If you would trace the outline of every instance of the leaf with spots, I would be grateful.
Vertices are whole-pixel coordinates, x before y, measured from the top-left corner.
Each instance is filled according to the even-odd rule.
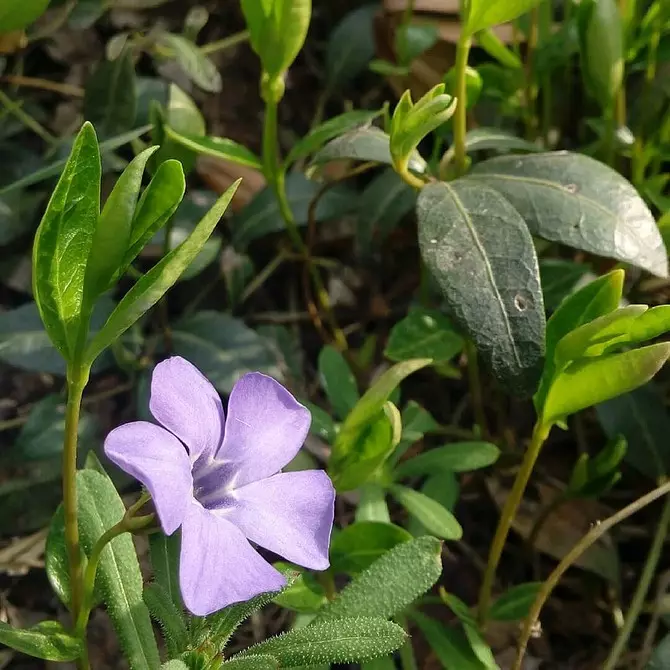
[[[661,277],[668,277],[668,257],[664,242],[650,210],[632,185],[611,168],[585,155],[566,152],[550,152],[521,156],[505,156],[491,159],[477,165],[465,180],[476,186],[488,186],[496,190],[510,202],[525,221],[532,234],[601,256],[610,257],[639,267]]]
[[[451,317],[474,343],[482,358],[502,385],[519,394],[530,394],[536,389],[542,370],[545,330],[545,317],[538,265],[531,235],[521,216],[507,199],[491,188],[465,177],[450,183],[440,182],[431,184],[422,189],[417,205],[419,238],[422,257],[443,293]]]

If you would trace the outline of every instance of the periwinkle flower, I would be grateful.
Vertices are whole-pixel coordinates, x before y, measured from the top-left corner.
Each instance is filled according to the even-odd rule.
[[[334,488],[324,471],[279,472],[303,446],[311,420],[310,413],[277,381],[261,373],[248,373],[235,384],[229,399],[226,419],[218,393],[198,369],[181,357],[172,357],[156,365],[151,382],[150,411],[160,425],[142,421],[125,424],[112,431],[105,441],[105,453],[116,464],[144,484],[152,496],[163,531],[169,535],[181,527],[180,586],[185,606],[194,614],[203,616],[266,591],[280,590],[286,579],[253,548],[250,541],[275,553],[296,564],[319,571],[328,568],[328,550],[334,511]]]

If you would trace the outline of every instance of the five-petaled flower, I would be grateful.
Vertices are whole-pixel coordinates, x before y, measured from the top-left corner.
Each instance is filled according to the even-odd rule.
[[[279,590],[285,583],[285,578],[252,547],[249,540],[299,565],[316,570],[328,568],[328,550],[334,511],[334,489],[326,473],[318,470],[279,472],[303,446],[311,420],[310,413],[277,381],[261,373],[247,373],[233,387],[228,404],[226,420],[218,393],[200,371],[182,357],[172,357],[156,365],[151,382],[150,411],[161,426],[143,420],[126,424],[111,431],[105,442],[105,453],[115,463],[144,484],[152,496],[164,533],[171,534],[181,526],[180,585],[185,606],[195,615],[204,615],[267,591]]]

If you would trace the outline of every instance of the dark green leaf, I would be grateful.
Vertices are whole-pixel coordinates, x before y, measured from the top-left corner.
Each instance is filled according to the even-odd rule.
[[[97,130],[104,138],[132,129],[135,120],[137,105],[137,88],[132,50],[127,49],[115,60],[101,62],[86,83],[84,102],[84,114],[85,118],[95,124]]]
[[[585,279],[590,272],[589,267],[583,264],[561,259],[540,259],[539,267],[545,307],[549,311],[555,311],[562,301],[570,295],[581,280]]]
[[[468,131],[465,138],[465,147],[468,152],[472,152],[484,150],[494,151],[502,153],[513,151],[517,151],[536,152],[540,151],[539,146],[506,131],[495,128],[479,127]]]
[[[322,609],[317,620],[330,622],[343,617],[372,616],[390,617],[399,612],[412,603],[416,598],[424,593],[438,580],[442,570],[441,554],[442,543],[434,537],[425,536],[414,540],[398,544],[379,558],[344,588],[337,597]]]
[[[199,154],[209,155],[259,170],[262,170],[262,162],[260,158],[244,146],[230,139],[218,137],[184,135],[165,125],[164,130],[168,138]]]
[[[232,221],[233,241],[236,247],[243,248],[256,239],[271,233],[286,230],[274,192],[268,187],[259,193]],[[302,226],[308,223],[309,205],[319,191],[318,184],[308,179],[300,173],[294,172],[286,177],[286,195],[297,225]],[[320,199],[315,212],[315,221],[319,222],[340,217],[352,210],[355,205],[356,197],[349,187],[342,184],[329,189]]]
[[[491,619],[499,621],[520,621],[526,618],[533,603],[542,585],[542,582],[531,582],[512,587],[496,599],[490,608],[489,615]]]
[[[661,640],[654,650],[652,655],[644,670],[664,670],[670,666],[670,634],[666,634]]]
[[[452,513],[436,501],[420,492],[403,486],[393,485],[389,490],[396,500],[432,534],[448,540],[459,540],[462,536],[462,528]]]
[[[178,571],[181,536],[180,532],[175,532],[171,536],[167,536],[162,533],[152,533],[149,537],[149,545],[151,564],[155,582],[161,586],[168,595],[178,611],[183,609],[183,605],[179,583]]]
[[[397,29],[395,39],[396,52],[400,63],[408,65],[414,60],[436,44],[440,38],[439,31],[437,25],[432,23],[420,24],[416,24],[411,23],[401,24]]]
[[[31,656],[51,661],[63,662],[76,660],[82,652],[82,641],[67,633],[61,624],[56,621],[44,621],[29,629],[21,629],[15,628],[4,622],[0,622],[0,643]]]
[[[631,184],[609,167],[585,155],[566,152],[552,152],[523,156],[504,156],[491,159],[475,166],[466,179],[494,188],[507,198],[521,215],[533,234],[592,253],[631,263],[659,276],[668,277],[668,262],[667,253],[652,213]]]
[[[428,450],[421,454],[403,462],[395,469],[395,477],[399,479],[412,476],[433,474],[438,471],[465,472],[487,467],[496,461],[500,454],[500,450],[493,444],[486,442],[459,442]]]
[[[465,31],[470,35],[493,26],[511,21],[538,5],[543,0],[470,0],[468,13],[465,22]]]
[[[318,367],[321,383],[337,417],[343,419],[349,414],[360,398],[355,378],[344,356],[332,346],[326,345],[321,350],[318,360]]]
[[[412,535],[402,528],[393,524],[370,521],[357,521],[335,535],[332,540],[330,548],[331,566],[332,571],[355,575],[366,569],[386,552],[400,543],[412,540]]]
[[[219,93],[223,87],[221,77],[216,66],[192,41],[180,35],[164,32],[159,35],[158,42],[172,53],[172,56],[189,78],[202,89],[211,93]]]
[[[420,245],[423,258],[447,299],[449,310],[455,321],[475,343],[478,351],[501,383],[515,392],[528,393],[535,390],[541,371],[544,342],[545,318],[536,256],[531,236],[523,220],[507,200],[494,190],[465,179],[449,183],[441,182],[428,185],[420,193],[417,207]]]
[[[78,345],[78,340],[88,328],[88,314],[82,324],[82,298],[86,266],[99,215],[101,166],[96,135],[91,123],[85,123],[78,135],[65,168],[54,190],[35,237],[33,252],[33,286],[35,298],[42,320],[52,342],[67,360],[73,356]]]
[[[212,311],[202,311],[182,319],[174,325],[172,335],[175,353],[186,358],[199,368],[220,392],[228,394],[237,380],[244,374],[252,370],[260,370],[277,378],[281,377],[276,357],[265,339],[249,328],[242,321],[224,313]]]
[[[183,610],[178,609],[165,589],[157,583],[151,583],[144,588],[143,599],[153,619],[160,624],[168,647],[168,655],[173,656],[186,649],[189,639]]]
[[[446,361],[451,359],[462,350],[464,343],[460,335],[456,332],[448,318],[438,311],[421,307],[413,307],[405,318],[394,325],[390,333],[388,342],[384,351],[385,356],[394,361],[401,361],[416,358],[430,358],[437,362]]]
[[[115,628],[131,670],[153,670],[160,664],[158,652],[148,611],[142,599],[142,578],[132,538],[129,534],[123,534],[112,540],[102,554],[96,580]],[[123,518],[125,508],[111,481],[104,476],[92,470],[81,470],[77,474],[78,508],[82,546],[88,555],[103,533]]]
[[[334,421],[326,411],[312,403],[306,402],[304,403],[308,408],[312,416],[312,420],[310,428],[310,432],[314,435],[318,436],[330,445],[336,436],[336,426]]]

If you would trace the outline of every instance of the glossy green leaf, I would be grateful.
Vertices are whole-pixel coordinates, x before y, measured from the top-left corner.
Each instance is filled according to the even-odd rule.
[[[222,88],[222,81],[216,65],[201,51],[195,43],[183,36],[166,32],[161,32],[158,38],[158,43],[169,51],[174,59],[191,81],[204,90],[211,93],[219,93]]]
[[[101,166],[96,134],[91,124],[85,123],[77,136],[67,163],[55,188],[36,234],[33,250],[33,292],[43,322],[51,340],[64,357],[68,359],[75,355],[79,340],[88,328],[88,314],[82,324],[82,300],[85,270],[99,215]]]
[[[515,151],[536,152],[541,151],[537,145],[506,131],[496,128],[480,127],[469,130],[466,134],[465,139],[465,147],[467,152],[486,151],[493,151],[504,153]]]
[[[224,313],[213,311],[202,311],[182,318],[174,324],[172,332],[174,352],[192,362],[212,383],[220,392],[228,394],[237,380],[244,374],[253,370],[259,370],[277,378],[281,378],[277,357],[267,341],[239,320]]]
[[[438,471],[465,472],[487,467],[495,462],[500,454],[500,450],[493,444],[486,442],[459,442],[428,450],[401,463],[395,470],[394,476],[398,479],[408,477],[427,475],[433,474]]]
[[[513,20],[539,4],[543,0],[470,0],[468,4],[469,9],[465,18],[465,32],[470,35],[490,27]]]
[[[520,214],[534,235],[592,253],[630,263],[662,277],[668,277],[668,261],[666,249],[652,213],[632,185],[611,168],[585,155],[566,152],[551,152],[520,156],[502,156],[485,161],[476,165],[465,180],[478,185],[486,185],[495,189],[508,200]]]
[[[329,90],[337,90],[348,84],[358,75],[365,70],[375,54],[373,27],[373,20],[378,8],[376,4],[367,4],[347,14],[335,27],[329,37],[326,52],[326,75]]]
[[[489,611],[490,618],[497,621],[520,621],[526,618],[533,603],[542,585],[542,582],[530,582],[512,587],[502,594],[493,602]]]
[[[84,102],[84,117],[95,125],[97,131],[105,138],[128,130],[133,127],[136,115],[137,103],[137,85],[132,51],[126,48],[116,60],[102,61],[87,80],[86,84]]]
[[[670,416],[667,410],[663,394],[652,382],[628,393],[623,394],[595,407],[600,422],[608,436],[612,439],[622,434],[626,439],[628,444],[624,459],[643,474],[654,480],[666,476],[670,471],[670,443],[667,438],[670,433]]]
[[[155,304],[176,281],[193,260],[209,237],[226,209],[238,186],[239,180],[224,193],[196,227],[190,237],[136,282],[120,302],[103,327],[91,341],[85,353],[86,360],[91,363],[106,348],[131,326],[149,309]]]
[[[162,533],[153,533],[149,535],[149,546],[151,563],[154,579],[168,595],[178,611],[183,609],[183,603],[179,583],[179,575],[178,571],[181,540],[181,532],[175,532],[171,536],[167,536]]]
[[[318,358],[318,370],[321,383],[331,405],[337,417],[343,419],[349,414],[360,398],[355,378],[344,356],[332,346],[327,345],[322,348]]]
[[[330,549],[331,569],[336,572],[341,572],[351,575],[355,575],[366,569],[386,552],[400,543],[413,540],[411,534],[402,528],[393,524],[370,521],[357,521],[336,534],[332,539]]]
[[[393,161],[390,149],[390,136],[376,127],[367,127],[350,131],[331,141],[313,156],[312,165],[317,166],[334,160],[349,159],[368,162],[376,162],[391,165]],[[413,151],[410,156],[408,166],[413,172],[424,173],[427,168],[427,164],[417,151]]]
[[[462,536],[462,528],[452,513],[435,500],[415,490],[399,485],[394,485],[389,489],[394,498],[432,534],[447,540],[459,540]]]
[[[373,658],[390,654],[403,644],[407,636],[403,629],[396,624],[377,617],[354,617],[337,620],[317,621],[303,628],[293,630],[255,645],[233,658],[267,654],[276,658],[282,668],[297,668],[303,666],[324,663],[349,663],[355,661],[363,661]]]
[[[290,165],[297,160],[307,157],[320,149],[329,141],[360,126],[366,126],[382,114],[383,110],[352,110],[331,118],[312,129],[293,146],[286,159],[286,164]]]
[[[430,358],[437,362],[450,360],[463,349],[464,343],[462,337],[457,333],[449,320],[445,315],[438,311],[417,306],[410,309],[408,315],[403,319],[395,324],[391,330],[384,354],[388,358],[394,361],[401,361],[416,358]]]
[[[161,664],[148,611],[142,599],[142,577],[132,538],[129,534],[123,534],[112,540],[101,556],[96,579],[131,670],[153,670]],[[81,470],[77,474],[78,509],[82,545],[87,555],[105,531],[121,520],[125,512],[125,507],[110,479],[92,470]]]
[[[581,360],[570,364],[556,377],[549,389],[542,413],[545,424],[562,420],[566,416],[596,404],[601,403],[633,390],[649,381],[663,365],[670,355],[670,343],[661,343],[617,354],[605,355],[598,358]]]
[[[401,611],[429,589],[438,580],[442,570],[441,554],[442,543],[434,537],[425,536],[411,541],[400,543],[385,553],[361,573],[340,592],[337,597],[323,608],[318,615],[317,621],[331,622],[340,618],[376,616],[388,618]]]
[[[268,187],[261,191],[232,221],[232,230],[233,242],[238,249],[243,249],[253,241],[268,234],[285,230],[285,223],[280,211],[276,198],[272,189]],[[319,185],[297,172],[292,172],[287,177],[285,182],[287,199],[297,225],[302,226],[307,225],[310,204],[319,191]],[[356,202],[355,192],[345,185],[339,185],[329,189],[319,200],[315,213],[315,222],[320,222],[340,217],[352,210]]]
[[[537,261],[531,236],[522,218],[506,199],[494,190],[465,178],[449,183],[441,182],[428,185],[420,192],[417,209],[420,247],[423,259],[445,296],[450,314],[455,322],[473,341],[479,353],[500,383],[516,393],[529,393],[535,390],[540,377],[544,347],[545,320]]]
[[[23,629],[15,628],[4,622],[0,622],[0,643],[28,655],[50,661],[63,662],[76,660],[82,652],[82,641],[74,637],[63,628],[62,624],[56,621],[44,621],[29,629]]]
[[[165,126],[164,129],[167,137],[177,143],[199,154],[208,155],[259,170],[262,170],[262,162],[260,158],[241,144],[227,138],[181,134],[169,126]]]

